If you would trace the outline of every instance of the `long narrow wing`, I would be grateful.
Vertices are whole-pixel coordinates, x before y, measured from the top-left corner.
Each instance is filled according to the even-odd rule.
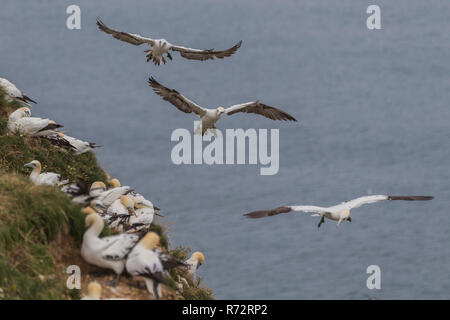
[[[153,46],[155,42],[153,39],[144,37],[137,34],[128,33],[126,32],[122,32],[111,29],[104,24],[100,19],[97,19],[97,25],[100,30],[111,35],[115,38],[122,41],[132,44],[137,46],[142,44],[147,43]]]
[[[202,61],[215,58],[222,59],[230,56],[236,52],[240,47],[242,43],[242,40],[230,48],[222,51],[214,51],[213,49],[207,50],[202,50],[189,48],[178,46],[171,45],[171,50],[180,52],[180,55],[185,58],[195,60],[200,60]]]
[[[188,113],[194,112],[201,117],[206,113],[206,109],[201,107],[195,103],[190,100],[186,98],[174,89],[170,89],[162,85],[158,82],[152,77],[149,80],[149,86],[153,88],[154,92],[161,96],[165,100],[169,102],[176,107],[181,111]]]
[[[287,113],[279,109],[263,104],[258,101],[249,102],[228,107],[225,111],[226,115],[231,115],[240,112],[247,113],[251,113],[258,114],[270,119],[274,120],[293,121],[297,121],[296,119]]]
[[[327,212],[327,208],[320,207],[314,206],[282,206],[284,207],[279,207],[274,209],[266,210],[254,211],[243,215],[249,218],[261,218],[276,215],[283,213],[288,213],[292,211],[297,211],[309,213],[322,213],[322,214]]]
[[[349,207],[349,209],[357,208],[365,204],[369,204],[387,200],[393,200],[416,201],[420,201],[431,200],[434,198],[431,196],[400,196],[380,195],[370,195],[372,196],[368,196],[360,197],[355,199],[344,203],[345,205]]]

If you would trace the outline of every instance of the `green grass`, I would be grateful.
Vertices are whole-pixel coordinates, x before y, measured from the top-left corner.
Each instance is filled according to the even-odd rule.
[[[79,207],[73,205],[66,195],[53,187],[34,186],[26,177],[13,174],[0,173],[0,287],[4,291],[5,299],[64,299],[76,297],[76,292],[66,289],[62,272],[56,272],[56,264],[48,246],[60,232],[67,233],[78,246],[80,244],[84,230],[84,216],[81,212]],[[53,275],[51,280],[41,280],[40,276],[46,276]]]
[[[0,287],[4,293],[4,299],[79,299],[79,290],[67,290],[66,285],[67,274],[55,257],[56,253],[51,250],[53,245],[61,246],[56,238],[64,236],[63,249],[71,253],[75,247],[80,248],[84,229],[85,215],[80,211],[80,207],[71,203],[69,198],[56,187],[33,185],[29,179],[30,169],[25,168],[24,164],[37,159],[42,163],[42,172],[57,172],[64,178],[88,188],[94,181],[107,181],[106,174],[99,165],[94,153],[90,152],[75,156],[72,152],[64,152],[44,139],[28,137],[7,133],[7,116],[21,105],[15,102],[7,103],[0,88]],[[184,276],[191,287],[183,289],[183,299],[212,299],[212,293],[210,289],[201,288],[187,275],[185,269],[172,270],[172,279],[168,280],[172,287],[176,287],[175,279],[177,275]],[[150,229],[159,235],[161,246],[168,250],[170,244],[166,231],[162,226],[153,224]],[[186,259],[189,249],[178,248],[169,251],[180,259]],[[114,234],[106,226],[101,236]]]

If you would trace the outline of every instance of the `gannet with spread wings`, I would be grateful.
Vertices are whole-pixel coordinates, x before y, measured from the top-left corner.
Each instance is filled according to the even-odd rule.
[[[147,62],[151,60],[157,65],[161,65],[161,62],[166,63],[164,56],[165,53],[170,60],[173,60],[169,50],[179,52],[182,57],[193,60],[198,60],[202,61],[216,58],[220,59],[231,56],[233,54],[240,48],[242,41],[240,41],[232,47],[223,51],[205,50],[194,49],[180,46],[176,46],[163,39],[153,39],[130,33],[117,31],[109,28],[99,19],[97,19],[97,25],[100,30],[111,35],[116,39],[138,46],[143,44],[147,44],[152,48],[144,51],[147,53]]]
[[[249,102],[235,105],[225,108],[221,106],[215,109],[203,108],[185,97],[174,89],[170,89],[160,84],[152,76],[149,80],[149,84],[157,94],[180,110],[186,113],[195,113],[201,118],[201,130],[202,136],[209,129],[215,129],[215,123],[220,119],[223,114],[231,115],[240,112],[258,114],[273,120],[296,121],[296,119],[287,113],[274,107],[263,104],[258,101]],[[195,132],[200,134],[200,127],[198,127]]]
[[[432,200],[433,196],[401,196],[379,195],[372,195],[357,198],[353,200],[329,207],[307,206],[284,206],[269,210],[264,210],[251,212],[244,215],[249,218],[261,218],[276,215],[283,213],[288,213],[294,211],[309,213],[317,213],[312,215],[321,217],[318,227],[324,222],[326,217],[331,220],[338,221],[337,226],[338,226],[345,220],[351,222],[350,211],[363,205],[388,200],[422,201],[427,200]]]

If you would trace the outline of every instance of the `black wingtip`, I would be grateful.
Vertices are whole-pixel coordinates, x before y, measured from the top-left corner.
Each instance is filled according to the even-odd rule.
[[[391,200],[396,200],[413,201],[426,201],[434,199],[434,197],[432,196],[388,196],[388,199]]]

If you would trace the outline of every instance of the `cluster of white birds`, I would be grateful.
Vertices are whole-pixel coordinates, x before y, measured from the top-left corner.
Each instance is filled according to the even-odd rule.
[[[9,115],[7,126],[8,130],[12,133],[17,133],[24,136],[38,137],[47,139],[63,150],[72,150],[76,156],[77,155],[87,152],[99,146],[94,143],[81,140],[67,135],[58,130],[64,126],[47,118],[45,119],[37,117],[33,117],[32,115],[30,102],[37,103],[23,93],[12,83],[6,79],[0,77],[0,86],[3,90],[7,101],[16,101],[22,104],[26,105],[26,107],[20,107]]]
[[[37,160],[33,160],[24,166],[32,169],[29,178],[35,185],[46,185],[57,186],[70,197],[73,203],[85,205],[82,210],[86,215],[86,224],[88,228],[84,235],[81,251],[83,258],[89,263],[105,269],[113,270],[117,276],[116,280],[108,283],[113,286],[117,285],[121,274],[126,271],[133,276],[144,277],[148,292],[157,298],[161,297],[161,284],[168,284],[166,278],[170,269],[177,267],[186,268],[190,276],[195,277],[195,271],[204,261],[204,255],[200,252],[196,252],[185,262],[178,261],[167,253],[160,247],[158,234],[149,231],[155,216],[162,216],[158,207],[128,186],[121,186],[119,179],[108,179],[109,189],[103,181],[97,181],[92,184],[86,194],[81,194],[81,188],[76,184],[62,178],[61,174],[53,172],[42,172],[42,163]],[[31,137],[45,138],[64,151],[71,150],[75,156],[89,151],[98,146],[94,143],[86,142],[69,136],[59,131],[63,126],[52,120],[32,117],[30,102],[37,103],[20,91],[16,86],[6,79],[0,78],[0,86],[3,90],[7,101],[16,101],[26,106],[20,107],[9,115],[7,127],[10,133]],[[91,282],[88,287],[88,295],[83,299],[101,299],[101,286],[95,282]],[[101,238],[99,236],[103,229],[105,223],[119,234]],[[180,282],[188,285],[185,279],[181,277]],[[182,291],[183,286],[177,288]]]

